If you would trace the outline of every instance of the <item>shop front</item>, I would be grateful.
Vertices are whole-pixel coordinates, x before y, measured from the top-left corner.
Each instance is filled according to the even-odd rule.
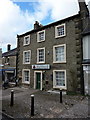
[[[7,80],[8,78],[9,82],[14,82],[15,80],[16,73],[16,69],[15,68],[12,68],[8,69],[3,69],[3,79],[6,80]]]

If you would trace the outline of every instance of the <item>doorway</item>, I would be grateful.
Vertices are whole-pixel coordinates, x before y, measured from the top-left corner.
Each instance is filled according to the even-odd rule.
[[[34,88],[37,89],[42,90],[42,71],[35,71],[34,74]]]

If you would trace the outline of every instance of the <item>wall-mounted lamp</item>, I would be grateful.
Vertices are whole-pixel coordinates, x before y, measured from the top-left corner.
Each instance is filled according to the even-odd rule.
[[[18,70],[19,74],[21,71],[22,70]]]
[[[43,71],[44,74],[46,71]]]
[[[48,51],[47,53],[49,56],[50,52],[50,51]]]

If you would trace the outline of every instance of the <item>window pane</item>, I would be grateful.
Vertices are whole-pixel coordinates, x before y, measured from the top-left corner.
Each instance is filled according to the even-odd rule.
[[[44,32],[40,32],[42,33],[39,33],[39,39],[40,41],[44,40]]]
[[[56,61],[64,61],[64,46],[60,46],[62,47],[56,47],[55,49]]]
[[[28,35],[27,37],[25,37],[24,41],[25,39],[24,43],[26,44],[29,44],[29,41],[30,39]]]
[[[59,26],[61,27],[57,27],[57,30],[58,36],[64,35],[64,26]]]
[[[43,62],[44,60],[44,49],[41,49],[37,52],[39,52],[39,62]]]
[[[30,62],[30,52],[24,52],[24,60],[25,64],[26,62]]]
[[[62,70],[62,73],[61,71],[59,72],[55,72],[56,80],[56,85],[59,86],[65,86],[65,74]]]
[[[29,71],[24,71],[24,79],[25,81],[29,81]]]

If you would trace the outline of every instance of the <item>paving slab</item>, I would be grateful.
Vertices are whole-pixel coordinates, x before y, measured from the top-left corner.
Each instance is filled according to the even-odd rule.
[[[10,105],[10,93],[11,89],[7,89],[7,90],[3,92],[3,96],[2,107],[4,112],[13,117],[16,119],[19,118],[23,119],[24,118],[87,118],[88,116],[88,98],[87,96],[75,95],[69,96],[71,95],[63,95],[63,103],[60,103],[60,95],[55,93],[49,93],[46,91],[42,91],[36,90],[29,88],[30,89],[24,88],[20,88],[16,87],[14,88],[13,88],[15,92],[14,105],[12,108]],[[31,94],[34,94],[34,107],[35,105],[34,111],[35,109],[34,113],[35,113],[33,117],[31,115]]]

